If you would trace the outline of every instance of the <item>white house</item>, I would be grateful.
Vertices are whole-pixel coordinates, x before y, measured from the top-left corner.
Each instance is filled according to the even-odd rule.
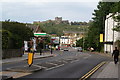
[[[71,39],[67,36],[61,36],[60,41],[60,46],[67,46],[65,47],[70,46],[71,42]]]
[[[105,37],[104,41],[105,39],[104,43],[105,41],[104,48],[104,52],[112,53],[114,48],[116,45],[113,44],[118,40],[120,40],[120,32],[113,31],[113,29],[117,24],[119,22],[115,22],[113,18],[112,13],[108,13],[110,14],[106,16],[105,25],[105,35],[104,39]],[[119,13],[115,14],[118,15],[118,14]]]

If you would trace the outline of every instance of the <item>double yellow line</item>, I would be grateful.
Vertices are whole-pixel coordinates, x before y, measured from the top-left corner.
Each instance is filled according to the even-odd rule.
[[[84,80],[88,78],[90,76],[96,71],[103,65],[107,62],[102,62],[99,64],[87,73],[82,77],[78,80]]]

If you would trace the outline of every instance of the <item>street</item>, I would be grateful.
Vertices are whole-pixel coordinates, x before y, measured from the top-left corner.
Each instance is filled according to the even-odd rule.
[[[108,61],[112,60],[107,57],[101,56],[96,54],[92,54],[88,52],[89,53],[85,52],[69,51],[55,51],[52,53],[56,56],[52,57],[51,57],[40,59],[38,58],[33,60],[33,65],[35,66],[39,66],[43,68],[43,70],[35,72],[25,76],[21,77],[17,78],[19,79],[32,78],[71,78],[78,79],[80,78],[88,72],[98,64],[104,61]],[[3,66],[2,66],[4,71],[8,68],[18,67],[28,65],[26,60],[22,61],[19,61],[19,62],[3,64]]]
[[[0,21],[2,28],[0,29],[1,37],[1,44],[0,65],[1,69],[0,74],[1,80],[45,80],[54,80],[58,79],[63,80],[116,80],[120,79],[120,33],[120,0],[99,0],[95,1],[95,0],[91,1],[85,0],[45,0],[11,0],[13,1],[6,0],[2,0],[0,3],[0,11],[4,15],[1,15]]]

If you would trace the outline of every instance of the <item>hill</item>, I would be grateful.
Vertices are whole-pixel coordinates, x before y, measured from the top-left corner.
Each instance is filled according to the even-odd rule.
[[[57,34],[58,36],[62,36],[63,35],[63,31],[76,31],[79,32],[77,31],[83,32],[87,31],[89,26],[87,25],[89,24],[83,25],[74,25],[76,24],[73,25],[61,23],[60,24],[56,24],[53,22],[49,22],[51,23],[41,23],[39,24],[42,30],[47,33],[50,34]],[[37,25],[38,25],[38,24],[37,23]]]

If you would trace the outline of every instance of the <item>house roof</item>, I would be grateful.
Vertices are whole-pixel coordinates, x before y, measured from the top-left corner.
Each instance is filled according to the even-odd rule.
[[[86,32],[74,31],[63,31],[63,33],[84,33]]]
[[[41,30],[39,25],[28,25],[26,26],[33,30],[34,34],[36,32],[42,32],[42,30]]]

